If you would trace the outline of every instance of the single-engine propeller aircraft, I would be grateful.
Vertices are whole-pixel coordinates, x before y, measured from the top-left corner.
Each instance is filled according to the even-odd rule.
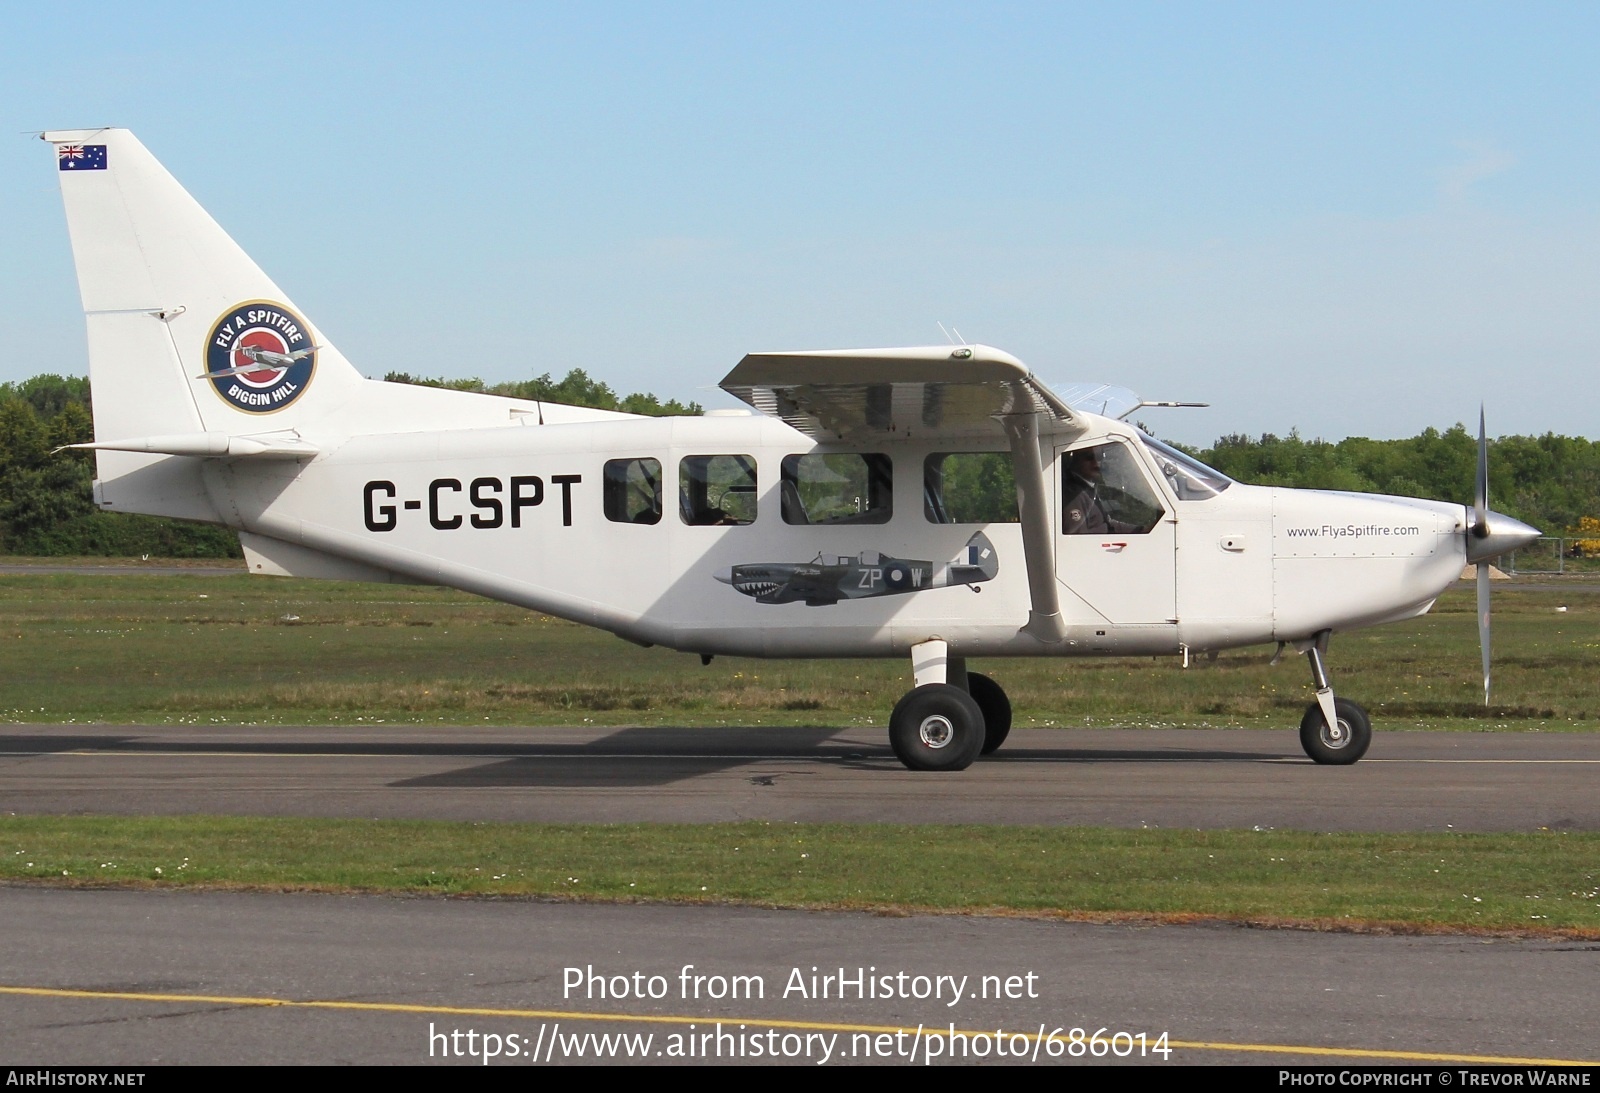
[[[1318,763],[1355,763],[1370,744],[1370,719],[1358,704],[1334,695],[1325,660],[1331,633],[1422,615],[1470,562],[1478,564],[1486,695],[1488,690],[1487,561],[1535,538],[1536,530],[1488,509],[1482,426],[1475,505],[1244,485],[1123,422],[1140,400],[1113,387],[1053,393],[1016,357],[984,345],[749,353],[721,383],[751,408],[663,419],[365,379],[128,131],[103,129],[43,133],[55,148],[87,326],[96,436],[96,499],[101,508],[211,522],[237,530],[251,572],[331,579],[439,583],[601,628],[628,640],[713,657],[910,657],[915,683],[890,718],[892,749],[913,770],[958,770],[1001,745],[1011,725],[1010,703],[995,681],[966,669],[968,657],[1175,654],[1275,642],[1307,655],[1316,694],[1300,726],[1304,750]],[[999,470],[1016,485],[977,499],[967,484]]]

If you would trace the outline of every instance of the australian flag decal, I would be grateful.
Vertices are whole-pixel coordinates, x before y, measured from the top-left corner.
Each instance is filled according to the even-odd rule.
[[[60,170],[107,170],[107,145],[73,145],[58,145],[58,161]]]

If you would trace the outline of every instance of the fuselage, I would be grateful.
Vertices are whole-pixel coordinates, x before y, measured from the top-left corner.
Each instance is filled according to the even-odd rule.
[[[1087,416],[1088,430],[1041,452],[1050,493],[1055,570],[1065,637],[1051,642],[1022,631],[1030,601],[1020,524],[938,496],[949,455],[1008,460],[993,441],[923,443],[913,437],[875,446],[820,443],[769,417],[739,413],[691,418],[639,418],[333,437],[306,436],[322,449],[315,459],[207,461],[201,476],[220,519],[240,530],[256,571],[442,583],[608,630],[628,640],[706,654],[802,657],[899,655],[935,637],[965,656],[1160,654],[1294,640],[1424,613],[1464,565],[1464,508],[1438,502],[1203,481],[1124,423]],[[1121,493],[1144,491],[1139,525],[1069,535],[1067,508],[1080,505],[1067,464],[1069,452],[1088,443],[1122,459]],[[769,577],[781,591],[758,597]],[[977,539],[994,554],[978,558]]]

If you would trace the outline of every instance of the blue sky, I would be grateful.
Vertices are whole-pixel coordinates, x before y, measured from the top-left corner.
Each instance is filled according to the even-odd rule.
[[[1210,401],[1210,410],[1149,412],[1144,419],[1167,437],[1204,444],[1225,432],[1397,436],[1472,419],[1483,399],[1493,432],[1600,434],[1600,6],[1575,4],[549,5],[124,5],[4,3],[0,69],[0,379],[86,370],[83,334],[52,157],[28,131],[107,124],[130,127],[360,368],[503,380],[582,367],[616,387],[725,405],[714,384],[747,350],[939,343],[938,322],[1019,355],[1048,381],[1105,380],[1157,397]]]

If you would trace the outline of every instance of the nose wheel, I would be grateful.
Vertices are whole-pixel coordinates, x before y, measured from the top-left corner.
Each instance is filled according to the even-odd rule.
[[[1303,648],[1311,669],[1317,700],[1308,706],[1300,726],[1300,740],[1307,755],[1318,764],[1347,765],[1355,763],[1366,753],[1371,741],[1371,724],[1367,711],[1356,702],[1334,696],[1323,662],[1331,632],[1323,631]]]
[[[1335,720],[1331,726],[1319,702],[1314,702],[1308,706],[1300,726],[1300,740],[1307,755],[1319,764],[1340,765],[1354,764],[1366,753],[1371,741],[1371,728],[1369,716],[1364,708],[1351,700],[1337,698],[1334,703],[1336,710]]]

